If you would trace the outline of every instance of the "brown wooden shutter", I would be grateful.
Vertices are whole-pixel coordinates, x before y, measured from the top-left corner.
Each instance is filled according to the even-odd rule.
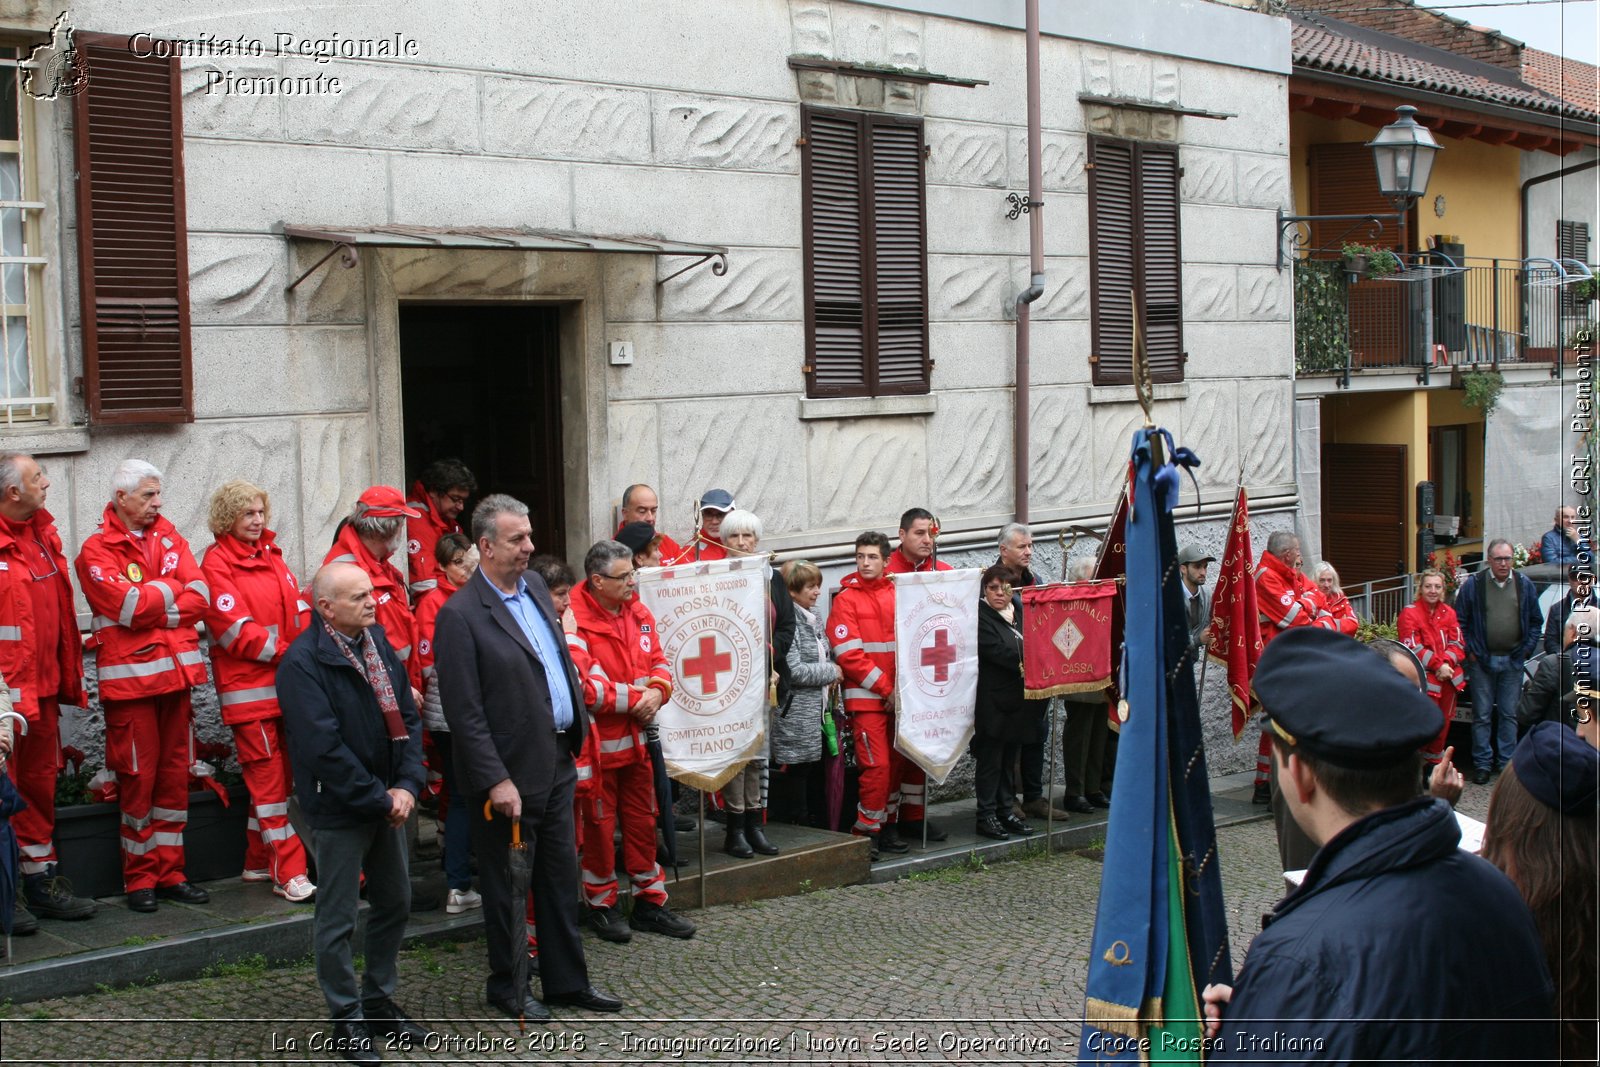
[[[1322,445],[1322,553],[1338,570],[1345,587],[1395,576],[1405,571],[1407,547],[1407,445],[1331,444]]]
[[[1142,305],[1151,378],[1153,382],[1180,382],[1184,374],[1181,269],[1180,213],[1180,170],[1175,146],[1144,144],[1137,145],[1139,164],[1139,195],[1136,202],[1140,210]]]
[[[815,397],[926,393],[931,385],[928,346],[925,207],[921,120],[916,118],[806,108],[801,113],[807,149],[803,159],[803,226],[806,285],[808,395]]]
[[[1361,279],[1349,286],[1348,294],[1352,359],[1356,367],[1399,366],[1407,361],[1410,285]],[[1335,143],[1309,146],[1310,201],[1312,214],[1393,214],[1396,208],[1380,194],[1371,150],[1361,143]],[[1370,223],[1335,221],[1310,224],[1312,258],[1339,259],[1344,244],[1354,242],[1399,250],[1401,239],[1398,222],[1383,221],[1375,232]]]
[[[74,36],[80,59],[88,68],[87,84],[73,99],[78,177],[78,220],[83,319],[85,392],[91,421],[102,424],[181,422],[193,419],[179,65],[176,59],[140,58],[131,53],[128,38],[80,32]]]
[[[1557,220],[1557,258],[1561,260],[1573,259],[1589,264],[1589,232],[1587,223],[1565,220]],[[1563,286],[1560,291],[1561,312],[1570,315],[1580,315],[1587,313],[1587,302],[1581,302],[1576,299],[1571,286]]]
[[[1091,306],[1094,384],[1125,384],[1132,381],[1133,330],[1130,294],[1138,289],[1135,166],[1134,144],[1090,137],[1089,203],[1091,255]]]
[[[873,114],[866,119],[870,144],[872,228],[869,256],[873,264],[872,343],[877,395],[927,393],[929,386],[923,159],[920,121]]]

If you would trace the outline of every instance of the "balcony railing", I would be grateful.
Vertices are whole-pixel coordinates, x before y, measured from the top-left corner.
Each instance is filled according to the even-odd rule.
[[[1347,383],[1351,372],[1376,368],[1416,367],[1424,379],[1429,370],[1457,366],[1573,362],[1584,345],[1593,352],[1596,303],[1577,296],[1571,286],[1557,286],[1558,276],[1552,268],[1526,266],[1520,261],[1466,258],[1434,263],[1424,254],[1421,261],[1388,278],[1350,277],[1339,259],[1302,259],[1295,262],[1296,365],[1299,375],[1341,374]]]

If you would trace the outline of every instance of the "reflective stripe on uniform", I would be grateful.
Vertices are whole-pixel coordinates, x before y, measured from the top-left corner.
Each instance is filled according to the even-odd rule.
[[[582,873],[583,881],[588,884],[592,885],[605,886],[610,884],[614,880],[614,876],[600,875],[595,874],[584,868]]]
[[[254,810],[258,817],[286,816],[288,812],[288,805],[286,801],[273,803],[255,805]]]
[[[141,593],[140,587],[134,585],[127,593],[119,613],[118,624],[125,627],[131,626],[136,613]]]
[[[276,654],[279,632],[278,624],[273,624],[266,627],[267,639],[262,649],[255,658],[259,662],[270,663]]]
[[[239,637],[246,622],[252,621],[252,616],[246,615],[235,621],[218,639],[218,643],[224,648],[230,650]]]
[[[0,641],[22,641],[22,630],[20,626],[0,626]]]
[[[586,781],[592,779],[593,775],[593,765],[585,764],[577,767],[577,781]]]
[[[589,647],[585,639],[578,635],[569,633],[566,636],[567,643],[582,650],[587,651]]]
[[[864,644],[862,640],[855,638],[841,642],[833,646],[833,649],[836,654],[846,652],[855,649],[864,649]]]
[[[181,665],[201,665],[204,661],[204,654],[197,649],[180,652],[177,657],[177,662]]]
[[[346,553],[334,557],[328,560],[327,563],[343,563],[358,564],[354,554]]]
[[[98,676],[101,681],[149,677],[176,669],[176,665],[172,657],[164,657],[146,663],[130,664],[113,664],[100,667]]]
[[[869,653],[892,653],[896,651],[896,643],[892,641],[886,642],[863,642],[862,646],[865,651]]]
[[[404,661],[408,660],[412,652],[412,648],[410,645],[395,649],[396,656],[399,660]]]
[[[186,584],[184,588],[190,590],[197,592],[204,600],[210,600],[209,585],[201,579],[195,579]]]
[[[121,838],[121,846],[123,851],[131,855],[144,855],[159,847],[168,846],[181,848],[183,843],[183,835],[179,833],[168,833],[158,832],[152,834],[148,840],[141,842],[125,837]]]
[[[635,746],[635,736],[631,733],[621,738],[600,741],[598,750],[602,753],[614,753],[629,750]]]
[[[160,592],[163,602],[167,628],[175,628],[179,625],[180,617],[177,607],[175,596],[171,588],[163,582],[155,582],[150,585]]]
[[[280,827],[267,829],[258,831],[262,840],[266,842],[274,842],[286,840],[295,837],[296,833],[292,826],[287,825]]]
[[[149,816],[153,819],[174,822],[186,823],[188,819],[187,810],[172,809],[152,806]]]
[[[869,690],[884,677],[883,671],[877,667],[873,667],[871,671],[862,679],[861,686]]]
[[[136,832],[144,829],[149,826],[155,816],[152,812],[140,817],[136,817],[125,813],[121,813],[121,821],[124,826]]]
[[[854,688],[846,688],[844,692],[844,698],[848,700],[855,699],[880,701],[883,699],[876,693],[870,690]]]
[[[277,700],[275,685],[254,688],[228,691],[220,694],[220,703],[223,707],[264,700]]]

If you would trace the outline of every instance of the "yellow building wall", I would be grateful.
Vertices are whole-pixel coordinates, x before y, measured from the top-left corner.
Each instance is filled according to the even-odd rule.
[[[1425,394],[1428,404],[1428,423],[1430,427],[1460,425],[1474,426],[1476,431],[1467,434],[1465,481],[1472,494],[1470,512],[1464,519],[1462,540],[1449,548],[1459,557],[1465,552],[1482,552],[1482,540],[1484,477],[1484,416],[1482,411],[1464,404],[1464,390],[1431,391]]]
[[[1415,535],[1415,485],[1428,478],[1428,394],[1419,390],[1400,392],[1365,393],[1325,397],[1322,402],[1323,442],[1337,444],[1374,444],[1405,445],[1407,449],[1407,492],[1402,503],[1407,533],[1405,555],[1407,569],[1417,570]]]
[[[1468,257],[1514,259],[1518,257],[1520,237],[1520,150],[1469,139],[1438,138],[1442,149],[1437,155],[1426,195],[1418,204],[1414,215],[1418,232],[1410,235],[1414,247],[1425,247],[1425,238],[1435,235],[1454,236],[1465,246]],[[1315,144],[1371,141],[1377,130],[1352,120],[1329,120],[1303,111],[1290,115],[1291,179],[1297,213],[1310,213],[1309,147]],[[1435,214],[1435,198],[1445,196],[1445,216]],[[1351,240],[1365,239],[1352,233]]]

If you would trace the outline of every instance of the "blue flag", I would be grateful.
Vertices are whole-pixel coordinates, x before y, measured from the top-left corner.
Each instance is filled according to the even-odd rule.
[[[1199,713],[1172,517],[1178,498],[1179,468],[1199,465],[1190,451],[1176,448],[1165,430],[1143,428],[1134,435],[1125,546],[1126,567],[1123,684],[1127,713],[1121,728],[1100,896],[1090,958],[1080,1062],[1200,1062],[1202,1051],[1199,990],[1210,981],[1231,981],[1232,975]]]

